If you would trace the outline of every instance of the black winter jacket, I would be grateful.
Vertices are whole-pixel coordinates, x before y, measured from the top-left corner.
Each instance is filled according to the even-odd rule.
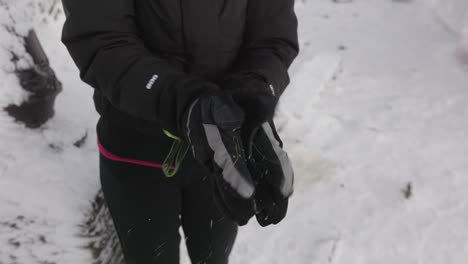
[[[260,77],[273,86],[279,96],[289,83],[288,68],[298,53],[297,22],[294,10],[294,0],[62,0],[67,18],[63,28],[62,39],[79,69],[81,78],[94,88],[94,101],[101,118],[98,128],[99,139],[118,152],[136,157],[146,158],[160,159],[148,149],[163,148],[162,153],[168,152],[169,144],[163,140],[162,128],[178,135],[180,120],[188,105],[208,88],[223,87],[223,81],[231,76],[248,79],[252,76]],[[159,146],[147,146],[150,141]]]

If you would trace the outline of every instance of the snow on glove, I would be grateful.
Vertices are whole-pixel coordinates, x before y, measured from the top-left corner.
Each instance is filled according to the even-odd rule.
[[[244,144],[247,148],[248,162],[248,166],[252,176],[257,185],[256,186],[255,202],[256,206],[256,216],[258,223],[262,226],[266,226],[279,223],[286,215],[288,206],[288,200],[293,192],[293,184],[294,178],[292,166],[287,154],[282,147],[282,143],[275,129],[273,121],[263,123],[261,126],[246,128],[244,130]]]
[[[273,118],[278,99],[272,85],[270,85],[261,77],[258,75],[247,73],[230,76],[223,81],[221,85],[224,90],[232,94],[233,97],[237,104],[242,107],[246,115],[246,122],[258,125],[263,123]]]
[[[247,167],[247,163],[241,137],[241,128],[244,122],[244,113],[240,107],[235,103],[231,96],[220,93],[216,94],[206,95],[199,98],[194,101],[185,115],[185,125],[184,129],[187,140],[192,148],[193,156],[203,165],[213,172],[214,200],[218,207],[229,217],[236,221],[240,226],[246,224],[251,217],[255,214],[253,198],[254,192],[254,183]]]

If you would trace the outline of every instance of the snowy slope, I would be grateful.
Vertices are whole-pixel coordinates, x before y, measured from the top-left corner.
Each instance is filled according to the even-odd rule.
[[[276,119],[296,169],[296,191],[292,199],[288,218],[278,226],[262,229],[253,221],[241,231],[230,263],[359,264],[415,264],[463,264],[468,257],[468,191],[468,103],[468,73],[456,58],[457,37],[439,22],[427,0],[400,1],[380,0],[355,0],[349,3],[305,0],[297,2],[302,53],[291,69],[292,83],[284,95]],[[29,13],[17,22],[18,31],[24,32],[29,25],[35,25],[64,89],[57,99],[57,116],[40,130],[25,129],[0,111],[0,263],[58,263],[77,264],[90,263],[90,251],[82,248],[87,241],[79,236],[83,216],[99,187],[94,127],[96,119],[91,99],[91,89],[79,81],[77,71],[59,40],[63,16],[59,13],[56,20]],[[24,53],[16,39],[0,26],[0,109],[12,102],[19,103],[27,95],[21,91],[13,74],[14,65],[10,61],[10,50]],[[0,7],[0,24],[11,24],[11,18]],[[81,149],[72,144],[88,132],[88,140]],[[15,0],[17,10],[23,10],[28,0]],[[30,60],[24,57],[19,67],[27,66]]]

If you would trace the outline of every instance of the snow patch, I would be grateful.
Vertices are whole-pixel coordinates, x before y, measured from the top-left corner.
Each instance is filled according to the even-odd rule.
[[[459,56],[462,62],[468,66],[468,1],[464,0],[431,0],[434,9],[438,16],[444,23],[448,27],[460,37]]]

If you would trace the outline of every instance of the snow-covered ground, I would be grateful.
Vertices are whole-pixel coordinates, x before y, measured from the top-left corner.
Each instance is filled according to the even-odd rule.
[[[39,35],[53,67],[63,84],[64,90],[56,99],[56,116],[40,129],[34,130],[27,129],[13,121],[4,111],[0,111],[0,264],[26,264],[47,263],[80,264],[91,263],[91,255],[89,250],[83,249],[87,241],[79,237],[81,231],[78,225],[83,223],[85,212],[89,210],[92,201],[98,189],[98,168],[94,129],[97,118],[91,100],[92,90],[80,82],[76,68],[60,41],[60,32],[63,18],[57,10],[49,15],[50,1],[15,0],[13,5],[10,0],[0,0],[0,69],[0,109],[11,103],[19,103],[27,95],[21,89],[14,74],[15,64],[10,61],[13,52],[21,57],[17,67],[24,68],[30,64],[30,58],[22,58],[24,50],[20,40],[10,33],[11,29],[4,25],[13,25],[18,34],[25,35],[32,24]],[[90,133],[86,144],[81,148],[77,148],[72,144],[81,138],[86,132]],[[9,10],[1,4],[9,3]],[[58,20],[53,19],[57,14]],[[46,3],[41,6],[37,3]]]
[[[436,14],[443,23],[452,31],[456,34],[459,38],[458,56],[462,62],[468,65],[468,1],[464,0],[426,0],[431,2],[434,10]]]
[[[451,30],[465,37],[468,37],[468,1],[462,0],[427,0],[431,3],[436,14]]]
[[[456,56],[460,38],[440,22],[428,0],[399,1],[383,0],[355,0],[349,3],[336,3],[330,0],[303,0],[297,2],[302,53],[291,69],[292,83],[283,98],[276,118],[296,169],[296,190],[287,219],[279,225],[263,229],[253,221],[241,231],[231,259],[233,264],[255,263],[334,264],[465,264],[468,258],[468,106],[468,73]],[[14,122],[0,110],[0,264],[58,263],[77,264],[90,263],[92,253],[83,247],[87,241],[79,236],[81,223],[99,186],[94,126],[97,118],[91,100],[91,89],[79,81],[77,70],[59,40],[63,16],[59,13],[56,20],[39,15],[3,9],[4,0],[0,0],[0,24],[5,25],[18,20],[17,32],[24,33],[28,25],[34,24],[65,90],[57,97],[56,116],[40,130],[29,130]],[[21,91],[13,72],[14,64],[10,62],[11,51],[22,54],[19,43],[3,25],[0,30],[0,109],[13,102],[18,103],[27,95]],[[87,132],[89,136],[83,148],[77,148],[72,144]],[[21,5],[32,0],[15,0],[17,10],[23,10]],[[27,66],[29,59],[20,60],[19,67]],[[6,15],[12,12],[27,19]]]

